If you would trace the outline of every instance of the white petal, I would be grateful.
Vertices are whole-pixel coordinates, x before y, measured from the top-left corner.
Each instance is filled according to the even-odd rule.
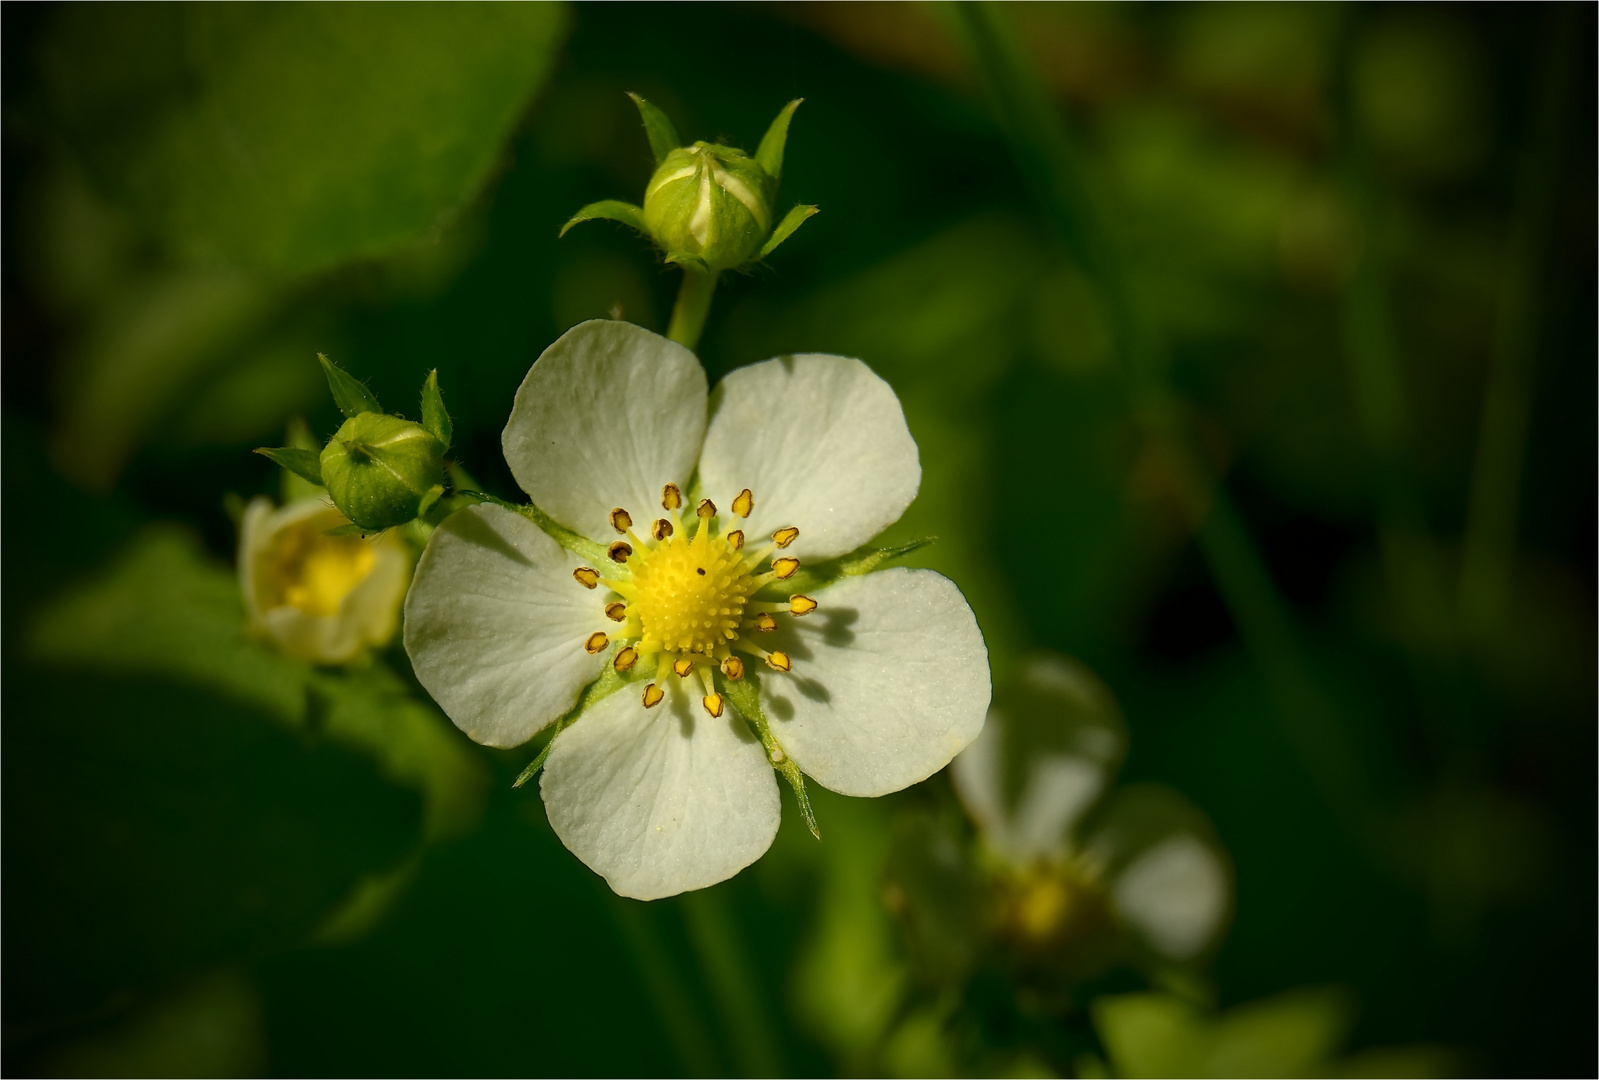
[[[584,640],[595,630],[605,629],[603,589],[587,590],[571,576],[580,562],[526,518],[498,506],[478,505],[456,512],[435,530],[420,561],[405,606],[405,644],[419,681],[467,736],[485,745],[516,747],[572,708],[582,687],[597,678],[606,659],[584,652]]]
[[[1029,658],[993,704],[982,736],[953,762],[952,773],[957,792],[993,847],[1020,863],[1068,851],[1071,830],[1103,794],[1126,752],[1126,736],[1119,712],[1108,690],[1081,664],[1064,656],[1040,655]]]
[[[744,487],[753,492],[756,506],[744,530],[753,541],[791,524],[801,531],[790,552],[801,558],[826,559],[856,549],[896,522],[918,493],[921,475],[918,453],[894,390],[859,360],[830,355],[808,354],[770,360],[731,372],[717,387],[700,463],[700,490],[725,508]]]
[[[1230,895],[1228,874],[1213,850],[1194,836],[1182,833],[1159,843],[1134,860],[1116,879],[1112,889],[1115,905],[1122,918],[1136,928],[1156,950],[1175,960],[1190,960],[1209,946],[1227,913]]]
[[[656,899],[724,881],[759,858],[769,847],[779,826],[780,808],[777,784],[761,745],[732,709],[716,720],[704,712],[696,695],[674,686],[664,703],[649,711],[642,706],[639,686],[629,685],[601,701],[558,736],[542,773],[541,788],[551,826],[570,851],[605,879],[617,894],[643,900]]]
[[[942,768],[981,732],[990,694],[987,652],[973,614],[954,583],[932,571],[896,568],[844,580],[816,594],[820,609],[800,619],[779,615],[780,632],[758,636],[761,646],[786,650],[794,661],[791,674],[761,671],[762,701],[776,737],[804,772],[834,791],[853,796],[879,796],[916,783]]]
[[[662,487],[669,482],[685,486],[693,471],[705,431],[707,386],[704,370],[689,349],[634,325],[614,320],[593,320],[574,327],[543,352],[519,388],[502,440],[504,455],[517,482],[538,506],[563,525],[594,539],[613,539],[608,516],[614,507],[624,507],[640,522],[658,514]]]

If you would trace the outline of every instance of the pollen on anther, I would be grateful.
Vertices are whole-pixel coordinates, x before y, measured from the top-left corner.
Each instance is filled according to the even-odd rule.
[[[595,589],[600,579],[600,575],[595,569],[587,567],[579,567],[573,571],[573,578],[588,589]]]
[[[745,673],[744,663],[739,657],[729,656],[721,662],[720,669],[725,677],[730,680],[737,681],[743,678]]]
[[[682,505],[682,496],[681,491],[676,484],[668,483],[662,488],[661,507],[669,511],[677,509]]]
[[[703,519],[708,519],[717,515],[717,509],[715,505],[709,498],[701,500],[696,509],[697,516]]]
[[[608,557],[613,561],[619,563],[625,563],[633,553],[632,547],[624,541],[616,541],[611,544],[607,550]]]
[[[772,560],[772,570],[779,579],[787,579],[800,569],[800,560],[790,557],[783,557]]]
[[[779,548],[788,548],[799,535],[798,527],[788,526],[780,529],[772,534],[772,538]]]
[[[651,533],[652,538],[658,542],[669,538],[673,533],[673,526],[669,520],[664,518],[655,520],[652,526]]]
[[[595,632],[586,639],[584,645],[585,650],[591,654],[597,654],[605,649],[609,643],[608,636],[603,632]]]
[[[748,518],[753,510],[753,496],[750,489],[745,488],[734,499],[732,505],[733,512],[740,518]]]
[[[624,672],[630,670],[638,660],[638,653],[636,649],[630,646],[624,648],[618,653],[613,662],[613,667],[619,672]]]
[[[611,511],[609,519],[612,526],[616,532],[625,534],[632,525],[632,518],[625,509],[618,507]]]
[[[694,662],[685,658],[681,658],[673,662],[672,669],[674,673],[681,678],[686,678],[693,670],[694,666]]]
[[[777,628],[777,624],[772,615],[765,613],[761,613],[756,616],[753,629],[759,632],[774,632]]]
[[[724,538],[730,549],[735,552],[741,550],[744,544],[744,534],[742,530],[733,530],[726,534]]]
[[[818,603],[814,599],[802,594],[798,594],[790,597],[790,614],[797,616],[807,615],[817,609]]]
[[[607,617],[613,621],[620,622],[626,620],[626,604],[619,602],[613,602],[605,606],[604,612]]]
[[[713,693],[702,698],[702,704],[708,713],[714,718],[720,718],[723,712],[723,698],[721,694]]]
[[[645,686],[642,696],[642,703],[646,709],[652,708],[659,704],[664,698],[664,691],[652,682]]]
[[[764,659],[768,666],[778,671],[787,672],[791,670],[792,666],[791,660],[785,652],[774,651],[767,654]]]

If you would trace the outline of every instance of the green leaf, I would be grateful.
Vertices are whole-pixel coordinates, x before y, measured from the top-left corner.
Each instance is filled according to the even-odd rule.
[[[795,232],[804,221],[818,212],[820,207],[801,204],[792,208],[779,223],[760,251],[759,258],[765,258]]]
[[[583,207],[561,228],[559,236],[564,236],[574,225],[587,221],[600,219],[616,221],[628,226],[648,237],[650,234],[644,220],[642,208],[619,200],[602,200]]]
[[[757,163],[776,181],[780,181],[788,131],[792,116],[804,99],[799,97],[788,103],[775,118],[758,146],[755,156]]]
[[[683,145],[671,120],[658,108],[636,93],[628,91],[628,96],[633,100],[641,116],[654,158],[658,166],[674,150]]]
[[[421,405],[421,424],[431,434],[448,450],[453,436],[453,427],[452,422],[443,402],[437,376],[437,370],[433,369],[429,374],[422,390]]]
[[[377,399],[365,385],[334,364],[323,354],[319,353],[318,358],[323,368],[336,404],[345,418],[353,418],[362,413],[383,413],[382,408]]]
[[[319,454],[313,451],[291,447],[282,448],[258,448],[254,452],[268,458],[295,475],[318,487],[322,485]]]
[[[183,259],[248,268],[284,278],[322,271],[353,259],[382,256],[449,223],[493,175],[505,145],[551,68],[568,19],[565,5],[411,5],[390,10],[330,5],[233,5],[61,10],[41,37],[39,58],[48,109],[100,185]]]

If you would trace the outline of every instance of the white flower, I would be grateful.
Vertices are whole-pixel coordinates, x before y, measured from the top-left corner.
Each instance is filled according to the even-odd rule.
[[[1128,748],[1125,727],[1111,694],[1085,666],[1061,656],[1038,656],[1026,661],[1012,684],[996,700],[980,737],[952,763],[951,773],[958,793],[991,849],[1015,877],[1010,929],[1033,945],[1072,940],[1102,924],[1099,913],[1106,913],[1144,948],[1164,960],[1182,962],[1198,958],[1217,942],[1231,912],[1231,867],[1202,813],[1173,791],[1151,785],[1109,790]]]
[[[349,523],[324,497],[300,499],[276,511],[268,499],[258,497],[247,506],[241,527],[238,566],[241,588],[252,627],[288,654],[321,664],[347,663],[368,648],[386,643],[397,629],[400,607],[409,579],[409,556],[404,541],[392,531],[375,538],[327,535],[328,530]]]
[[[969,607],[953,583],[931,571],[899,569],[819,581],[810,595],[784,588],[800,566],[853,552],[899,518],[920,487],[918,454],[893,391],[858,360],[826,355],[787,356],[734,371],[710,397],[702,367],[688,349],[625,322],[593,321],[570,330],[539,357],[518,392],[502,442],[511,471],[538,510],[481,505],[457,512],[432,535],[407,601],[404,638],[419,679],[470,738],[494,746],[517,746],[584,703],[582,715],[555,735],[540,784],[551,825],[569,849],[623,895],[647,900],[715,884],[760,858],[775,836],[780,814],[774,767],[798,767],[829,789],[873,797],[916,783],[940,769],[979,733],[990,696],[986,649]],[[758,682],[763,716],[739,717],[727,698]]]

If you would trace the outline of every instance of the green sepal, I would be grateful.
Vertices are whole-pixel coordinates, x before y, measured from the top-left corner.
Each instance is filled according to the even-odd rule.
[[[528,765],[512,784],[512,788],[520,788],[542,768],[552,748],[557,736],[574,722],[586,711],[601,700],[622,688],[628,681],[607,662],[601,677],[584,689],[576,705],[555,723],[550,737],[533,761]]]
[[[754,156],[757,162],[775,182],[780,180],[789,126],[792,116],[804,99],[799,97],[788,103],[775,118],[760,143]]]
[[[752,675],[740,680],[719,680],[724,694],[730,704],[754,727],[766,751],[768,760],[790,785],[796,797],[796,801],[808,827],[816,839],[821,840],[818,826],[805,789],[803,774],[775,737],[760,705],[759,690]]]
[[[443,484],[436,484],[425,493],[419,505],[416,517],[425,519],[433,506],[439,501],[445,490]]]
[[[709,264],[700,256],[684,252],[669,252],[663,260],[668,264],[674,264],[702,274],[709,275],[711,271]]]
[[[512,511],[530,519],[561,546],[598,566],[603,564],[607,557],[607,547],[588,539],[557,523],[533,503],[521,504],[513,503],[477,490],[462,490],[457,493],[462,498],[475,503],[489,503]],[[611,563],[610,570],[627,573],[626,567]]]
[[[296,447],[283,447],[281,448],[258,448],[254,452],[268,458],[293,474],[318,487],[324,486],[321,476],[320,458],[317,452]]]
[[[673,123],[662,111],[635,92],[628,92],[628,96],[633,100],[641,116],[652,153],[658,166],[673,150],[680,148],[682,143]]]
[[[334,527],[324,531],[324,535],[333,537],[354,536],[363,536],[372,535],[383,530],[372,530],[353,523],[346,524]]]
[[[447,451],[450,446],[453,434],[453,425],[444,405],[439,387],[436,368],[429,373],[422,389],[421,398],[421,422],[423,427],[439,441]]]
[[[323,368],[336,404],[346,418],[353,418],[362,413],[383,413],[382,409],[377,399],[363,383],[332,363],[326,355],[319,353],[318,358]]]
[[[819,212],[819,207],[812,205],[796,205],[783,218],[760,250],[759,257],[765,258],[797,230],[800,225],[810,217]]]
[[[860,576],[872,572],[886,562],[903,558],[935,541],[937,537],[927,537],[892,547],[878,548],[863,547],[834,559],[811,566],[803,566],[794,576],[779,582],[773,582],[768,587],[780,586],[786,594],[807,593],[825,588],[845,578]]]
[[[646,236],[650,235],[644,219],[643,209],[639,206],[618,200],[602,200],[590,204],[580,209],[561,229],[559,235],[564,236],[574,225],[587,221],[600,219],[616,221],[628,226]]]

